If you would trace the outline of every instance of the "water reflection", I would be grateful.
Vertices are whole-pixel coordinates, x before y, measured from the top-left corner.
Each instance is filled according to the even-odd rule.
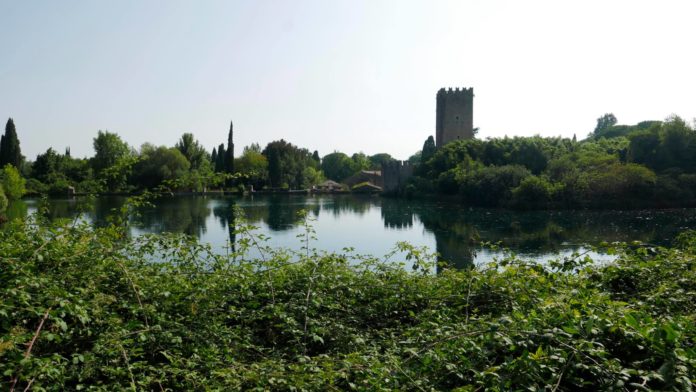
[[[137,232],[180,232],[195,236],[214,245],[234,244],[235,208],[239,206],[248,222],[260,227],[261,232],[277,240],[271,245],[295,247],[295,235],[301,231],[298,213],[304,209],[314,218],[319,239],[318,247],[327,250],[339,251],[346,246],[353,246],[367,253],[386,254],[399,239],[434,248],[443,259],[458,267],[463,267],[482,257],[480,241],[499,243],[515,252],[532,256],[541,256],[559,252],[569,252],[605,241],[638,241],[666,246],[676,234],[688,228],[696,228],[696,209],[644,211],[551,211],[523,212],[470,208],[451,203],[401,200],[366,196],[262,196],[261,197],[197,196],[168,197],[157,200],[153,207],[143,208],[140,215],[131,221]],[[125,197],[101,197],[94,200],[82,199],[50,199],[50,217],[55,218],[73,218],[78,214],[98,226],[106,224],[109,216],[123,205]],[[38,199],[11,203],[6,213],[9,218],[23,217],[38,208]]]

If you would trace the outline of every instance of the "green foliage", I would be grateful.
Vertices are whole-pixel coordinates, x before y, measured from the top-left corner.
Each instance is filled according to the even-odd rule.
[[[512,203],[518,207],[529,208],[544,206],[551,200],[555,192],[555,187],[545,178],[532,175],[521,180],[518,186],[512,189]]]
[[[370,170],[381,170],[383,164],[396,160],[388,153],[379,153],[373,155],[369,157],[370,163]]]
[[[26,181],[26,189],[27,193],[31,195],[44,194],[48,193],[48,186],[35,178],[31,178]]]
[[[258,145],[252,145],[244,148],[242,156],[235,161],[235,170],[246,177],[243,181],[248,184],[253,186],[258,189],[262,188],[267,182],[268,162],[265,156],[261,153]]]
[[[612,127],[617,123],[617,118],[612,113],[608,113],[597,119],[597,124],[594,130],[593,135],[596,137],[602,134],[603,132]]]
[[[25,184],[26,182],[24,178],[22,178],[16,167],[8,163],[0,172],[0,184],[4,190],[5,195],[11,200],[16,200],[21,198],[26,192]]]
[[[216,159],[214,163],[214,171],[218,173],[224,172],[225,170],[225,159],[226,153],[225,149],[224,144],[220,144],[218,147]]]
[[[587,173],[586,175],[589,192],[588,197],[601,200],[607,198],[631,199],[632,198],[650,198],[652,189],[656,182],[656,177],[655,173],[646,167],[634,164],[617,164],[615,163]]]
[[[93,145],[95,153],[94,157],[92,159],[92,166],[96,174],[99,175],[104,170],[115,165],[119,161],[130,154],[130,148],[117,134],[100,130],[96,138],[93,139]]]
[[[508,165],[504,166],[491,166],[478,169],[463,178],[461,184],[461,192],[465,200],[474,204],[488,206],[508,205],[512,197],[512,192],[514,188],[518,187],[523,180],[532,174],[527,169],[521,166],[513,165]]]
[[[228,134],[228,140],[227,149],[225,150],[224,159],[225,172],[229,174],[234,173],[234,154],[233,131],[233,124],[231,120],[230,124],[230,128]]]
[[[64,390],[674,390],[691,390],[696,379],[696,262],[696,235],[685,232],[674,249],[617,246],[618,260],[599,266],[580,254],[541,264],[510,256],[490,264],[460,271],[448,269],[434,275],[432,258],[424,250],[402,243],[397,247],[415,267],[409,272],[401,265],[351,253],[323,253],[312,248],[315,235],[309,214],[300,215],[305,229],[298,239],[300,251],[272,249],[238,214],[235,228],[237,242],[227,255],[218,255],[189,237],[171,234],[126,237],[122,224],[98,229],[68,222],[51,224],[38,215],[30,222],[14,221],[0,231],[0,281],[12,283],[0,285],[0,374],[7,389]],[[137,210],[147,199],[139,198],[124,205],[124,211]],[[252,247],[258,258],[248,256]]]
[[[168,148],[164,146],[157,147],[147,144],[141,146],[140,158],[133,167],[133,175],[136,183],[147,188],[153,188],[158,186],[167,181],[175,180],[184,178],[190,167],[189,163],[185,156],[176,148]]]
[[[22,158],[20,146],[13,119],[9,118],[6,124],[5,133],[0,138],[0,167],[4,167],[5,165],[10,164],[17,168],[21,167],[23,156]]]
[[[630,143],[628,151],[628,157],[630,161],[642,164],[656,171],[661,171],[671,168],[676,168],[686,171],[692,172],[696,171],[696,131],[683,120],[676,116],[672,116],[664,122],[656,124],[647,130],[634,133],[630,135]]]
[[[2,184],[0,184],[0,213],[5,211],[8,205],[8,199],[5,194]],[[2,217],[0,214],[0,218]],[[2,223],[0,220],[0,224]]]
[[[318,170],[318,163],[312,158],[312,154],[307,149],[299,148],[281,139],[282,140],[270,142],[265,148],[262,153],[266,158],[268,162],[268,175],[270,186],[274,188],[281,188],[300,189],[308,183],[308,179],[304,176],[309,173],[305,170],[308,166]]]
[[[353,174],[361,171],[369,169],[371,167],[372,163],[368,157],[364,153],[360,152],[358,153],[354,153],[351,157]]]
[[[421,163],[425,164],[428,161],[434,156],[437,150],[434,138],[431,136],[429,136],[424,143],[421,153],[420,160],[421,158]]]
[[[601,126],[597,137],[578,142],[569,139],[533,137],[498,138],[485,140],[463,140],[452,142],[437,150],[433,156],[416,167],[414,174],[419,178],[410,181],[410,194],[421,194],[436,191],[443,194],[461,194],[467,203],[483,206],[506,206],[519,208],[578,207],[641,207],[690,205],[695,202],[696,194],[693,177],[696,173],[696,131],[679,117],[673,116],[662,122],[646,121],[632,127],[630,132],[621,132],[607,136],[616,126],[610,117],[599,119],[606,127]],[[519,175],[512,177],[511,166],[525,169],[535,176],[513,194],[520,181],[527,176],[518,171]]]
[[[199,170],[204,164],[209,165],[209,158],[205,148],[201,146],[191,133],[184,133],[175,146],[186,158],[189,161],[191,170]]]
[[[341,152],[333,152],[323,157],[321,164],[321,167],[325,176],[329,179],[339,182],[354,174],[353,160],[345,154]]]
[[[28,188],[31,193],[55,193],[64,194],[68,186],[73,186],[78,189],[91,189],[100,190],[102,186],[94,178],[92,169],[89,160],[73,158],[69,155],[60,155],[50,147],[45,153],[37,155],[36,159],[31,166],[31,180],[34,180]],[[105,168],[102,173],[102,179],[110,183],[108,176],[109,168]]]

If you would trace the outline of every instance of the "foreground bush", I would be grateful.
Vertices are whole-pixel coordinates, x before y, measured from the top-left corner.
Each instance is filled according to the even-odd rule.
[[[307,225],[300,253],[265,248],[265,239],[251,236],[249,227],[239,225],[236,249],[223,256],[214,255],[209,248],[185,237],[166,235],[125,238],[118,226],[98,230],[69,223],[55,225],[40,221],[8,223],[0,234],[0,371],[3,390],[249,390],[521,390],[690,390],[696,377],[695,319],[696,301],[696,235],[683,235],[674,249],[627,248],[613,265],[596,266],[581,257],[540,265],[510,257],[495,264],[464,271],[444,270],[435,275],[422,251],[400,244],[414,263],[414,271],[374,259],[341,254],[320,254],[311,250],[313,230]],[[252,249],[259,259],[246,256]]]

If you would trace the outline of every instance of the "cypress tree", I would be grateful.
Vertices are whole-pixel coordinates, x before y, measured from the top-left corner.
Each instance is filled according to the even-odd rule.
[[[225,152],[225,171],[228,173],[233,173],[234,169],[234,154],[233,131],[233,124],[231,120],[230,127],[228,135],[228,140],[227,149]]]
[[[218,172],[223,172],[225,169],[225,158],[226,154],[224,144],[221,143],[218,147],[217,154],[217,156],[215,164],[215,171]]]
[[[214,168],[217,160],[217,151],[215,147],[214,147],[211,154],[211,159],[210,159],[213,165]]]
[[[21,163],[22,158],[19,141],[17,135],[14,122],[12,118],[9,118],[6,125],[4,134],[0,141],[0,167],[4,166],[7,164],[11,164],[17,168],[19,168]]]
[[[421,163],[426,163],[429,159],[433,157],[437,149],[436,144],[432,136],[429,136],[425,142],[424,143],[421,155]]]

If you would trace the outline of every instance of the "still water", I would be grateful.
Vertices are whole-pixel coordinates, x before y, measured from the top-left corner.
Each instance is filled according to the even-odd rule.
[[[493,251],[477,244],[481,241],[497,243],[524,257],[545,260],[555,256],[583,252],[603,241],[636,241],[658,245],[669,245],[674,236],[683,230],[696,228],[696,209],[613,211],[535,211],[523,212],[465,207],[454,203],[416,200],[403,200],[366,196],[341,195],[291,196],[287,195],[258,196],[174,196],[157,199],[152,207],[143,208],[140,217],[132,219],[132,234],[171,232],[185,233],[211,245],[222,254],[234,236],[230,227],[234,225],[234,208],[240,208],[250,224],[259,227],[258,232],[271,238],[268,245],[298,249],[302,246],[297,236],[303,231],[298,214],[301,210],[307,210],[318,238],[312,246],[322,250],[339,252],[346,247],[353,247],[356,253],[382,256],[392,251],[397,241],[406,241],[416,246],[425,246],[456,266],[485,262],[502,255],[502,251]],[[86,204],[86,199],[50,199],[50,214],[56,218],[73,218],[79,213],[82,218],[97,226],[106,224],[108,216],[126,200],[122,197],[101,197]],[[36,210],[39,200],[29,199],[11,205],[7,213],[11,217],[25,216]],[[588,254],[599,261],[611,260],[610,256],[592,251]]]

